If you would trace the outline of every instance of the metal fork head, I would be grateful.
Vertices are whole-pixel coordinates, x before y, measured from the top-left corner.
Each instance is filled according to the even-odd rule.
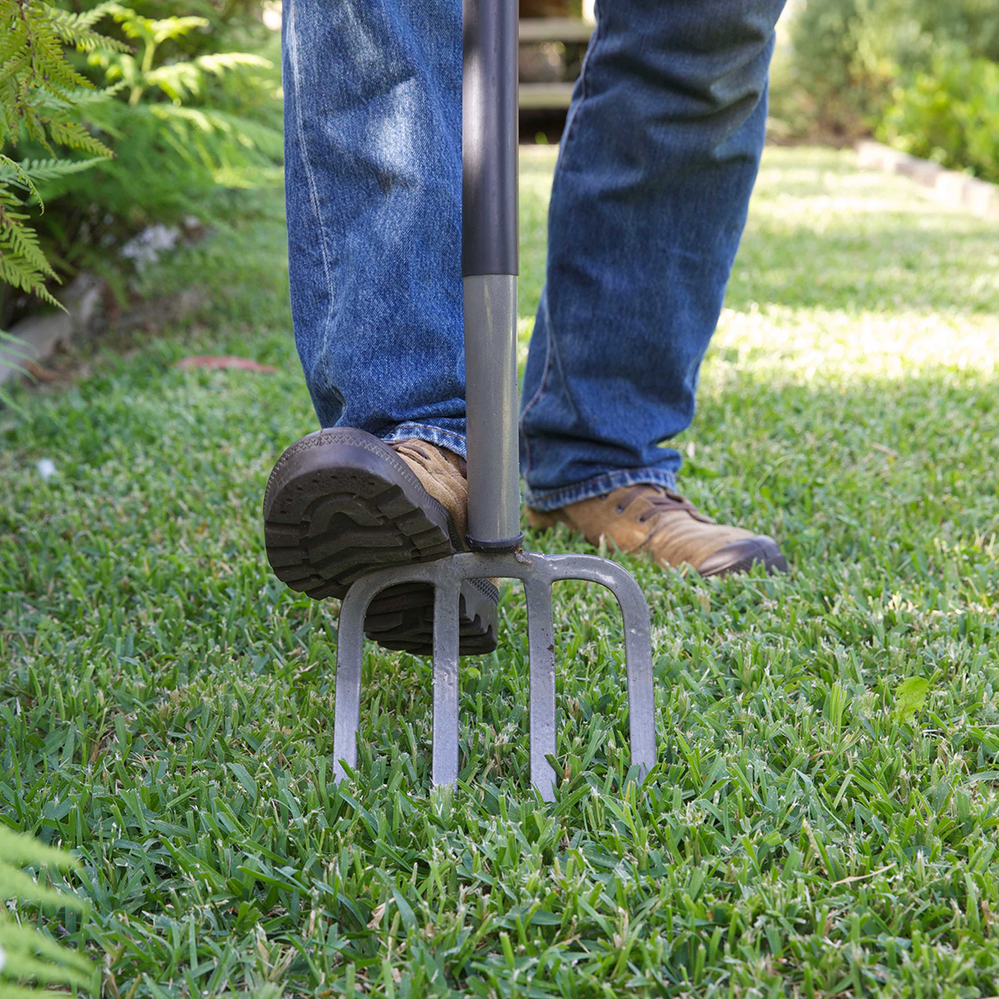
[[[624,622],[631,753],[631,764],[639,766],[641,778],[655,765],[654,701],[649,613],[645,598],[635,579],[618,564],[596,556],[573,554],[552,556],[520,551],[509,553],[462,553],[437,561],[376,571],[357,580],[342,601],[339,620],[334,722],[334,778],[340,781],[346,774],[341,761],[353,768],[356,764],[365,615],[371,599],[384,588],[406,582],[422,582],[434,587],[433,670],[434,684],[432,781],[435,785],[455,783],[458,774],[459,594],[463,580],[495,577],[520,579],[524,584],[527,602],[530,682],[530,746],[532,783],[544,800],[553,800],[556,774],[545,757],[556,752],[554,627],[551,594],[552,585],[556,580],[575,579],[595,582],[610,589],[618,600]]]

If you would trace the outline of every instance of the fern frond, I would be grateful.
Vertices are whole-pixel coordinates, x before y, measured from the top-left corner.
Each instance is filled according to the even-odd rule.
[[[51,156],[55,155],[46,132],[45,121],[33,107],[23,105],[22,124],[25,132],[29,139],[38,142]]]
[[[25,27],[30,37],[31,56],[30,60],[32,85],[59,95],[68,90],[93,87],[90,81],[77,72],[65,58],[57,27],[52,16],[54,11],[46,6],[25,4],[22,8]]]
[[[204,74],[194,62],[181,62],[160,66],[143,74],[143,85],[148,86],[155,86],[162,90],[172,100],[179,102],[189,96],[196,96],[201,93]]]
[[[113,156],[112,151],[77,122],[63,122],[51,119],[47,124],[52,140],[63,145],[99,156]]]
[[[89,65],[99,67],[104,71],[105,78],[119,89],[125,87],[132,88],[139,85],[142,74],[138,61],[130,54],[111,53],[96,51],[87,56]]]
[[[162,104],[148,105],[148,112],[161,120],[183,122],[203,133],[217,133],[231,138],[245,148],[259,152],[268,157],[276,159],[281,157],[283,150],[283,136],[281,131],[237,115],[213,109],[203,109]]]
[[[17,132],[22,126],[29,137],[41,143],[51,153],[50,139],[61,142],[53,131],[67,126],[67,107],[72,104],[72,94],[93,89],[93,84],[74,69],[64,55],[63,40],[85,48],[99,43],[102,36],[77,22],[75,17],[37,0],[0,0],[0,117],[0,142],[16,140]],[[76,135],[72,145],[99,154],[109,154],[107,149],[98,150],[91,139]],[[43,102],[49,107],[58,106],[49,119],[38,111]]]
[[[39,197],[32,178],[25,166],[15,161],[3,153],[0,153],[0,194],[5,193],[3,187],[12,184],[22,188],[28,192],[30,196]],[[13,199],[9,202],[0,195],[0,205],[13,204]]]
[[[66,112],[69,108],[80,108],[103,103],[116,96],[126,85],[122,80],[107,87],[90,89],[79,89],[69,92],[62,98],[54,98],[49,95],[41,94],[37,100],[37,107],[44,109],[58,109]]]
[[[47,290],[45,284],[47,280],[54,279],[56,275],[39,247],[36,233],[25,224],[27,217],[10,206],[11,194],[0,188],[0,280],[22,290],[34,293],[52,304],[60,305]]]
[[[46,275],[39,271],[32,269],[28,263],[0,246],[0,282],[36,295],[43,300],[62,309],[61,305],[50,293],[45,286]]]
[[[235,71],[248,68],[272,68],[272,63],[265,58],[248,53],[228,52],[203,55],[190,62],[175,62],[160,66],[143,74],[142,85],[158,87],[174,101],[179,102],[190,96],[199,96],[204,89],[204,79],[207,73],[220,78]]]
[[[56,274],[46,259],[39,245],[37,234],[29,227],[24,224],[28,216],[0,207],[0,252],[11,254],[15,260],[19,260],[24,267],[31,272],[54,278]]]
[[[203,17],[191,16],[178,16],[161,19],[146,18],[133,10],[117,3],[109,4],[108,9],[122,26],[122,30],[128,37],[152,42],[155,46],[167,40],[180,37],[196,29],[210,26],[209,20]]]
[[[90,51],[101,49],[123,52],[131,51],[130,46],[116,39],[103,35],[91,30],[90,25],[98,19],[92,16],[96,13],[103,17],[110,5],[103,5],[105,9],[96,8],[88,12],[75,13],[54,9],[49,13],[54,28],[63,43],[73,45],[80,51]]]
[[[15,23],[4,25],[2,36],[5,41],[4,52],[0,53],[0,85],[7,85],[9,81],[17,80],[31,63],[30,36],[27,23]]]
[[[79,29],[90,29],[102,18],[107,14],[112,13],[113,9],[120,6],[115,0],[105,0],[89,10],[74,13],[62,12],[72,19],[72,23]]]
[[[66,995],[65,991],[54,991],[16,984],[25,981],[71,987],[95,995],[100,984],[95,967],[84,955],[62,946],[51,937],[25,925],[21,925],[9,916],[7,905],[0,907],[0,952],[4,959],[0,967],[0,991],[6,999],[53,999]],[[80,899],[41,885],[20,868],[27,865],[44,864],[60,868],[78,866],[72,858],[0,826],[0,899],[21,901],[33,904],[53,904],[79,910],[85,908]],[[0,271],[4,265],[0,256]]]
[[[0,826],[0,856],[5,864],[22,866],[31,865],[44,865],[63,870],[79,868],[79,861],[62,851],[34,840],[27,836],[19,834],[4,826]],[[79,907],[74,900],[68,903],[73,908]],[[3,898],[11,897],[4,893]]]
[[[130,47],[123,42],[92,30],[95,24],[121,6],[112,0],[108,0],[86,11],[72,12],[53,8],[51,15],[54,25],[64,42],[75,45],[86,52],[99,48],[125,52],[130,51]]]
[[[4,952],[10,959],[17,959],[19,976],[22,980],[33,979],[43,984],[62,984],[75,985],[79,988],[86,988],[92,983],[92,965],[84,957],[61,947],[54,941],[28,928],[14,925],[4,925],[2,933]],[[64,902],[67,896],[53,892],[57,899]],[[44,961],[34,956],[35,951],[50,960]]]
[[[273,63],[265,58],[251,53],[229,52],[201,55],[193,61],[199,68],[216,76],[221,76],[225,73],[243,67],[254,67],[268,69],[273,68]]]
[[[98,157],[82,160],[71,160],[55,159],[12,161],[7,157],[0,155],[0,185],[15,185],[23,188],[37,198],[35,184],[60,178],[87,170],[105,161],[106,157]]]

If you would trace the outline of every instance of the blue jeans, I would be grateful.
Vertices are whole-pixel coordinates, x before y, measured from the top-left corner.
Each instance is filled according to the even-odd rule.
[[[544,511],[639,482],[673,487],[681,455],[662,444],[691,424],[700,364],[715,327],[745,219],[764,141],[767,76],[781,0],[601,0],[594,33],[571,104],[556,167],[550,211],[547,274],[528,357],[521,402],[521,465],[528,504]],[[291,295],[296,342],[319,423],[362,428],[386,440],[418,437],[465,455],[461,239],[461,0],[285,0],[283,32],[287,201]]]

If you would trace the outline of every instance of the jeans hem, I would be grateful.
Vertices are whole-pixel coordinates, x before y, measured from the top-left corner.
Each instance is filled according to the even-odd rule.
[[[451,451],[467,459],[466,438],[462,435],[435,426],[410,422],[400,424],[391,432],[380,437],[386,442],[414,439],[419,439]]]
[[[570,486],[552,490],[532,490],[529,486],[525,490],[525,501],[528,507],[540,511],[551,511],[570,504],[604,495],[624,487],[642,484],[658,485],[673,490],[676,486],[675,473],[668,470],[647,468],[634,470],[622,470],[598,476]]]

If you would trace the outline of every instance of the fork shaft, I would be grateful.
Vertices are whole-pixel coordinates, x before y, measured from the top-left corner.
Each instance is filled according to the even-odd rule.
[[[462,158],[463,162],[462,218],[462,271],[464,278],[464,306],[468,480],[468,545],[479,551],[511,551],[521,543],[518,458],[516,341],[517,335],[518,208],[518,6],[515,0],[463,0]]]
[[[511,275],[466,276],[464,284],[468,503],[468,544],[475,550],[502,551],[516,549],[521,542],[518,458],[518,437],[516,415],[518,393],[516,356],[517,278]]]

